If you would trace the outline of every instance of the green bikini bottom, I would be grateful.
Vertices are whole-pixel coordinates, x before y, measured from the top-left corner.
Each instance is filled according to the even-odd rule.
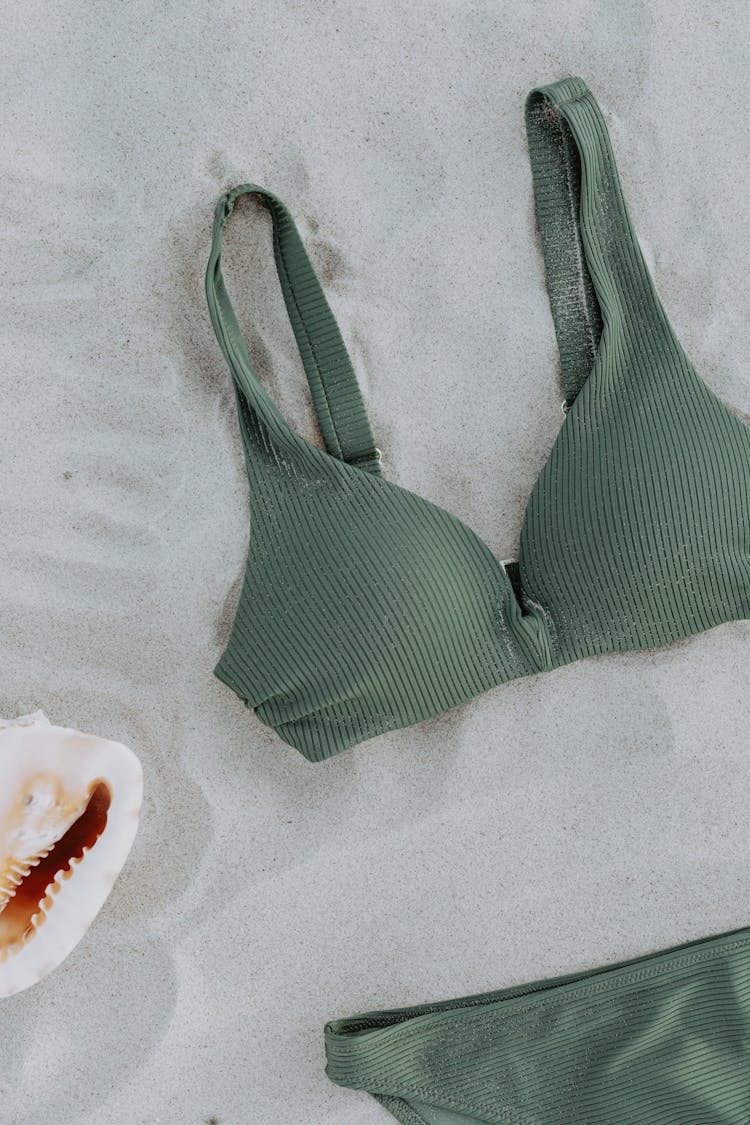
[[[746,1125],[750,1120],[750,929],[742,929],[607,967],[465,998],[336,1020],[326,1025],[327,1074],[338,1085],[368,1091],[403,1125],[467,1125],[474,1122],[535,1125]]]

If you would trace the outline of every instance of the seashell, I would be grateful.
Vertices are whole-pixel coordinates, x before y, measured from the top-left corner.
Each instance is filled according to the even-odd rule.
[[[0,719],[0,997],[7,997],[32,986],[58,967],[82,938],[106,900],[127,857],[136,834],[143,793],[142,769],[136,756],[123,744],[50,724],[42,711],[10,721]]]

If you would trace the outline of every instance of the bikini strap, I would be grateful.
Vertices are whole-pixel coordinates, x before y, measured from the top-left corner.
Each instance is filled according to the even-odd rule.
[[[205,280],[207,301],[215,333],[239,389],[252,409],[274,432],[293,433],[262,386],[255,371],[224,283],[221,267],[221,253],[224,228],[238,198],[245,194],[256,194],[271,214],[275,263],[286,306],[307,377],[314,407],[327,452],[336,458],[375,474],[380,472],[380,452],[376,448],[356,376],[335,319],[318,280],[291,215],[282,201],[272,193],[254,184],[240,184],[221,197],[216,205],[211,250]]]
[[[536,205],[550,304],[559,349],[566,400],[564,407],[571,405],[591,371],[605,322],[618,322],[623,328],[641,330],[646,322],[671,336],[672,330],[655,289],[627,209],[606,123],[594,96],[581,78],[574,75],[531,90],[525,102],[525,118]]]

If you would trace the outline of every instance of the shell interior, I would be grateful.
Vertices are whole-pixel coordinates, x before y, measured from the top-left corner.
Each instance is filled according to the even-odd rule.
[[[37,983],[59,966],[82,938],[106,900],[126,860],[137,831],[143,795],[143,773],[137,757],[123,744],[49,723],[42,712],[13,721],[0,720],[0,998],[11,996]]]
[[[0,962],[8,957],[18,946],[31,939],[43,923],[63,882],[71,876],[73,869],[95,845],[105,829],[112,795],[106,781],[98,780],[91,787],[86,800],[68,825],[63,824],[61,834],[34,854],[20,858],[12,857],[0,874],[0,941]],[[20,811],[32,808],[36,799],[33,782],[19,798]],[[16,837],[22,839],[27,829],[17,828]]]

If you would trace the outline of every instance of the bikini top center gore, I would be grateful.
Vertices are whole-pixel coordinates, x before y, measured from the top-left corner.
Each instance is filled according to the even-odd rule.
[[[212,323],[234,379],[252,506],[247,567],[234,625],[215,673],[288,743],[316,762],[380,733],[420,722],[512,678],[548,670],[590,655],[655,647],[750,614],[750,431],[703,383],[680,345],[659,300],[627,212],[603,115],[582,78],[568,77],[528,93],[525,119],[548,291],[561,363],[567,415],[527,505],[518,562],[506,567],[458,517],[385,479],[350,359],[293,221],[281,200],[254,184],[240,184],[218,201],[205,285]],[[277,270],[325,444],[325,451],[291,429],[257,379],[224,284],[220,265],[223,229],[239,195],[256,193],[271,212]]]

